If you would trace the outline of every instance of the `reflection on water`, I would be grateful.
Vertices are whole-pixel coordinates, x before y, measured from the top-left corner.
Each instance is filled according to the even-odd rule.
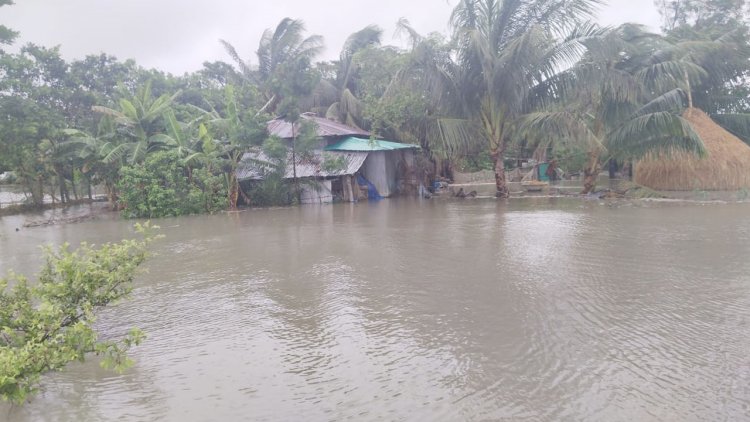
[[[137,366],[121,376],[101,370],[93,360],[45,378],[43,392],[24,408],[0,407],[10,421],[111,420],[448,420],[734,420],[750,418],[750,327],[750,262],[750,220],[747,205],[703,206],[652,205],[608,207],[589,202],[536,199],[506,203],[493,200],[442,202],[394,200],[368,204],[249,211],[235,214],[160,220],[166,238],[156,246],[158,254],[139,280],[132,299],[102,313],[101,330],[110,336],[139,325],[149,337],[133,354]],[[36,245],[43,241],[102,242],[131,235],[130,223],[104,217],[87,223],[13,231],[23,216],[0,219],[0,269],[32,270],[39,261]]]

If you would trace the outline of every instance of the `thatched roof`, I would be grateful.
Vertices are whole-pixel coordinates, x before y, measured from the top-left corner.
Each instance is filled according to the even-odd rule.
[[[693,129],[703,140],[708,156],[702,159],[688,152],[678,151],[667,156],[661,155],[653,155],[645,158],[636,163],[634,171],[634,182],[658,190],[688,191],[693,190],[736,190],[750,187],[750,147],[739,139],[718,125],[703,111],[693,108],[685,111],[682,116],[689,121]]]

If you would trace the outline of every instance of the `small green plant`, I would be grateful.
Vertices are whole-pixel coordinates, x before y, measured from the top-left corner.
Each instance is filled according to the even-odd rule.
[[[743,201],[747,200],[750,195],[750,192],[747,187],[741,187],[737,192],[737,200],[739,201]]]

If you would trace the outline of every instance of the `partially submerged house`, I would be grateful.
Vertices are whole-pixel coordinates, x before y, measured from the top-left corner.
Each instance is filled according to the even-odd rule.
[[[291,147],[295,134],[299,133],[299,124],[294,125],[281,119],[271,120],[267,126],[270,135],[276,136],[285,141],[288,149],[283,178],[290,181],[296,177],[301,183],[301,203],[328,203],[337,200],[353,202],[363,199],[374,199],[392,196],[417,182],[414,176],[414,155],[419,146],[372,139],[369,132],[317,116],[311,113],[304,113],[301,118],[315,123],[317,134],[320,139],[319,147],[306,154],[292,154]],[[249,183],[263,179],[265,174],[273,168],[271,161],[262,151],[251,151],[244,155],[236,176],[242,183]]]

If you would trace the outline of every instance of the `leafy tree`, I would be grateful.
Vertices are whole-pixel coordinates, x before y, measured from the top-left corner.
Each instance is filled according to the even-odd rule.
[[[361,69],[362,98],[365,104],[365,114],[371,125],[371,131],[381,136],[421,145],[424,152],[433,159],[448,158],[451,154],[440,141],[445,138],[434,134],[441,133],[439,122],[444,122],[455,114],[449,100],[442,95],[449,95],[450,74],[455,65],[451,59],[451,47],[440,34],[434,33],[424,37],[417,33],[406,19],[400,19],[397,24],[397,33],[407,35],[411,45],[410,49],[403,53],[386,48],[377,50],[369,49],[359,53],[357,59]],[[463,153],[475,153],[466,149]]]
[[[682,84],[688,92],[690,103],[705,111],[719,124],[750,144],[750,29],[747,17],[750,12],[750,3],[744,0],[680,0],[676,1],[658,1],[664,24],[663,28],[667,35],[656,61],[676,60],[694,66],[701,71],[682,78]]]
[[[60,57],[58,48],[46,49],[30,44],[23,47],[18,54],[0,54],[0,72],[3,76],[0,80],[0,107],[2,114],[0,121],[0,159],[5,167],[14,171],[27,192],[31,193],[32,202],[36,205],[42,205],[45,185],[53,176],[49,162],[49,143],[61,140],[61,129],[65,127],[65,106],[69,104],[65,82],[67,66]]]
[[[662,17],[662,29],[667,33],[687,27],[694,27],[698,29],[710,28],[714,31],[719,30],[735,29],[737,25],[745,21],[748,11],[748,4],[746,0],[654,0],[658,10]],[[719,34],[714,32],[714,36]]]
[[[0,280],[0,398],[20,404],[37,391],[40,377],[47,372],[61,370],[70,362],[83,360],[92,352],[103,357],[102,366],[121,371],[133,364],[126,354],[129,348],[140,343],[145,336],[139,329],[132,329],[118,340],[100,340],[93,326],[97,310],[127,297],[132,290],[132,283],[138,268],[148,257],[147,246],[155,238],[148,224],[136,228],[146,236],[141,240],[125,240],[116,244],[104,244],[97,248],[84,243],[75,252],[66,244],[55,251],[50,246],[45,249],[45,262],[37,280],[31,282],[24,276],[12,273],[6,278]]]
[[[76,129],[67,129],[63,131],[68,137],[66,141],[76,152],[79,162],[80,171],[87,178],[89,187],[93,184],[103,184],[110,204],[113,210],[117,208],[117,201],[118,197],[117,184],[119,177],[119,169],[122,165],[121,161],[110,161],[104,160],[113,147],[116,127],[114,119],[109,116],[103,116],[99,122],[95,134],[91,136],[89,132]],[[92,194],[89,189],[89,198]]]
[[[0,45],[11,45],[18,35],[18,32],[11,29],[4,25],[0,25]],[[13,0],[0,0],[0,7],[6,6],[15,4]],[[4,52],[0,49],[0,54]]]

